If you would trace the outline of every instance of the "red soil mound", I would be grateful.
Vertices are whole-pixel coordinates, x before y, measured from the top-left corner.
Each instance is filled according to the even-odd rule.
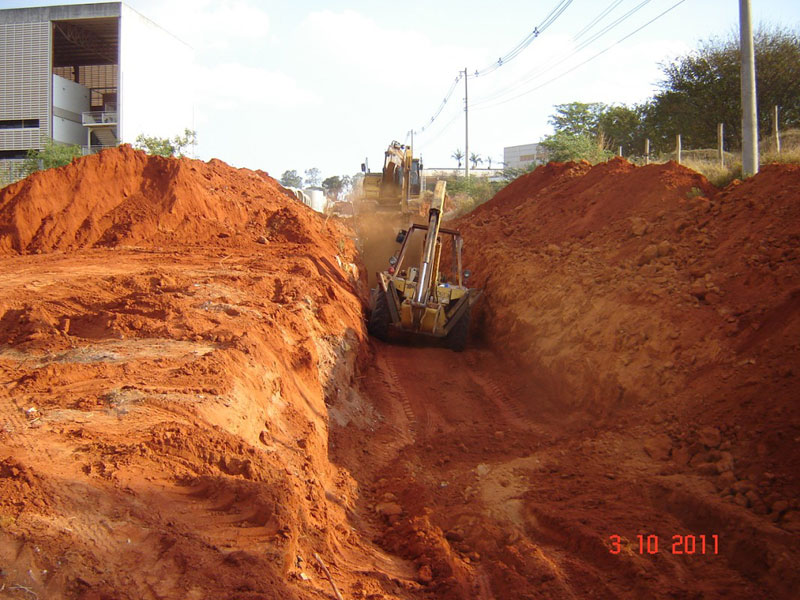
[[[346,471],[328,462],[328,404],[347,411],[356,361],[365,339],[355,247],[346,229],[288,198],[272,178],[220,163],[155,158],[125,147],[80,160],[68,167],[40,173],[3,190],[0,200],[0,492],[0,587],[13,597],[70,598],[270,598],[318,597],[330,589],[312,554],[319,553],[341,580],[339,563],[367,564],[370,550],[358,541],[348,541],[346,512],[353,486]],[[369,592],[381,588],[367,577],[363,587]]]
[[[573,417],[616,421],[629,410],[649,451],[675,459],[681,467],[711,478],[720,495],[794,532],[800,531],[798,507],[800,447],[796,444],[800,413],[796,393],[800,371],[800,188],[800,165],[769,165],[753,178],[717,192],[702,176],[673,163],[636,167],[618,159],[594,167],[585,164],[547,165],[514,182],[459,223],[467,241],[467,266],[475,267],[475,284],[487,290],[479,322],[484,338],[495,347],[518,357],[535,379],[547,387],[552,404]],[[782,573],[775,567],[771,582],[779,581]]]
[[[308,244],[311,240],[307,230],[310,211],[301,204],[287,202],[283,188],[265,173],[231,168],[217,159],[208,163],[187,159],[170,159],[150,156],[127,145],[82,158],[63,168],[43,171],[0,191],[0,253],[29,253],[120,245],[167,247],[174,244],[221,245],[255,241],[256,233],[284,241]]]
[[[617,158],[593,167],[588,163],[550,163],[514,181],[501,191],[489,202],[476,209],[466,222],[475,224],[485,219],[501,219],[507,222],[506,234],[524,226],[526,240],[558,243],[562,240],[581,237],[631,215],[653,215],[666,208],[668,203],[684,197],[695,188],[695,194],[712,197],[716,190],[703,176],[672,163],[650,165],[642,168],[637,168],[623,159]],[[507,218],[509,214],[516,215],[510,222]]]

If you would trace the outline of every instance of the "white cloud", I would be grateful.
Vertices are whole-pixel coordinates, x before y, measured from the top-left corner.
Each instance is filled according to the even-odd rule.
[[[221,49],[243,42],[250,42],[264,38],[268,33],[270,25],[270,18],[267,12],[257,5],[246,0],[236,0],[221,2],[210,0],[175,0],[155,2],[150,0],[140,0],[134,6],[149,18],[194,48],[198,53],[206,49]]]
[[[457,46],[437,43],[418,31],[395,29],[383,26],[372,18],[350,9],[339,11],[324,10],[311,13],[301,25],[300,32],[305,35],[322,60],[332,62],[356,72],[369,75],[369,82],[397,88],[412,89],[422,84],[438,84],[437,90],[450,75],[455,76],[459,64],[481,64],[486,53],[477,47]]]
[[[238,63],[228,63],[211,66],[197,66],[196,71],[196,84],[198,103],[204,106],[224,110],[235,110],[262,107],[276,107],[287,108],[318,103],[319,99],[316,95],[300,87],[294,79],[280,72],[257,67],[248,66]]]

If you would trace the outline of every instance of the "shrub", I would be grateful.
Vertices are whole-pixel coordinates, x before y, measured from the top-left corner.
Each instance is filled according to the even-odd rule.
[[[560,162],[586,160],[594,164],[607,160],[614,154],[605,148],[603,139],[584,134],[573,134],[562,131],[558,131],[554,134],[543,139],[541,144],[548,151],[548,157],[551,161]]]
[[[453,216],[459,216],[469,212],[481,204],[491,199],[500,189],[506,185],[506,182],[492,182],[486,177],[476,176],[472,176],[468,178],[461,176],[447,177],[447,192],[455,205],[453,212]]]
[[[196,143],[196,132],[187,128],[184,132],[183,136],[177,135],[171,139],[167,138],[160,138],[152,136],[138,135],[135,142],[135,147],[144,151],[151,155],[167,157],[177,156],[178,158],[185,156],[184,151]]]
[[[64,166],[72,162],[76,158],[82,155],[81,146],[56,143],[52,139],[48,139],[43,149],[39,150],[32,149],[28,151],[27,156],[22,165],[22,172],[23,176],[27,176],[37,171],[57,167]]]

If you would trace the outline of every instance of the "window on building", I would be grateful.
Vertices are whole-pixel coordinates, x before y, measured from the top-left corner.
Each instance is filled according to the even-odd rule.
[[[0,159],[23,159],[27,158],[27,150],[0,150]]]
[[[9,120],[0,120],[0,130],[17,129],[26,129],[30,128],[34,129],[38,129],[40,125],[39,119],[13,119]]]

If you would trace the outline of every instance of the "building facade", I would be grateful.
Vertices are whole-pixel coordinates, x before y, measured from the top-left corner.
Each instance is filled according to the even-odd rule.
[[[504,149],[504,163],[507,168],[526,168],[532,164],[540,164],[546,162],[547,158],[545,149],[539,144],[530,144],[506,147]]]
[[[79,145],[86,154],[121,143],[133,143],[139,134],[169,138],[193,127],[192,51],[190,47],[122,2],[97,3],[0,10],[0,174],[11,179],[30,149],[42,149],[50,138],[58,143]]]

